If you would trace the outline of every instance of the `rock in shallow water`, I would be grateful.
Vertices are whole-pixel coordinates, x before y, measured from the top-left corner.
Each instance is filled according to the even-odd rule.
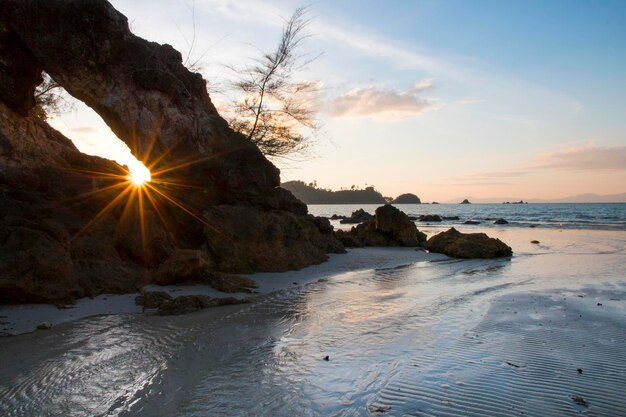
[[[376,209],[375,216],[367,222],[360,224],[353,228],[348,232],[339,230],[335,233],[345,246],[357,247],[360,246],[417,246],[426,240],[426,235],[418,230],[415,225],[407,215],[392,205],[387,204]]]
[[[431,252],[442,253],[452,257],[463,258],[488,258],[507,257],[512,256],[512,249],[503,242],[498,239],[489,237],[483,233],[476,233],[464,234],[453,228],[433,236],[427,241],[425,247]]]
[[[240,300],[233,297],[215,298],[203,295],[178,296],[172,300],[165,302],[158,307],[158,315],[179,315],[186,314],[202,310],[208,308],[226,305],[241,304],[247,303],[247,300]]]
[[[373,216],[362,209],[358,209],[351,214],[351,216],[342,218],[340,222],[340,223],[345,224],[353,224],[362,223],[372,219]]]
[[[442,220],[442,218],[438,215],[422,215],[418,218],[420,222],[441,222]]]

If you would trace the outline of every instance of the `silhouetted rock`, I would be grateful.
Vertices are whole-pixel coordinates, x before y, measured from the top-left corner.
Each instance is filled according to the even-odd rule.
[[[103,293],[133,293],[146,284],[146,277],[160,283],[206,280],[216,275],[207,272],[245,273],[255,271],[283,271],[325,261],[328,252],[344,250],[326,223],[307,215],[307,207],[279,185],[279,171],[244,136],[231,130],[212,104],[201,76],[184,68],[181,55],[169,45],[162,45],[136,37],[130,32],[127,19],[104,0],[71,1],[67,0],[1,0],[0,9],[0,246],[0,299],[16,302],[71,302],[77,298]],[[35,116],[33,94],[44,70],[72,95],[96,111],[118,137],[127,143],[134,155],[149,165],[158,180],[143,189],[153,197],[139,202],[139,195],[128,185],[126,170],[114,162],[80,153],[69,139]]]
[[[464,258],[491,258],[512,256],[512,249],[504,243],[498,239],[492,238],[483,233],[478,233],[464,234],[452,228],[447,231],[433,236],[427,241],[425,246],[430,252],[443,253],[451,257]]]
[[[444,220],[460,220],[459,216],[442,216],[441,218]]]
[[[438,215],[423,215],[419,216],[419,221],[422,222],[441,222],[442,220],[442,218]]]
[[[467,220],[462,224],[469,225],[477,225],[481,223],[480,221],[468,220]]]
[[[471,203],[468,199],[464,199],[460,204],[471,204]]]
[[[362,209],[358,209],[352,213],[350,217],[345,218],[340,221],[340,223],[345,224],[353,224],[362,223],[371,219],[372,219],[373,216]]]
[[[430,204],[440,204],[438,202],[434,201]]]
[[[508,221],[502,218],[499,218],[494,221],[494,224],[502,225],[510,223]]]
[[[392,199],[391,204],[421,204],[421,199],[420,201],[419,197],[414,194],[410,193],[406,193],[396,197],[393,201]]]
[[[374,218],[353,228],[348,232],[340,230],[336,232],[337,237],[343,242],[345,246],[417,246],[426,240],[426,235],[418,230],[415,225],[406,214],[391,205],[385,205],[376,209]]]
[[[346,219],[347,217],[343,215],[341,215],[333,214],[330,218],[330,220],[337,220]]]
[[[309,215],[309,217],[314,223],[322,234],[331,234],[334,229],[334,228],[330,223],[329,219],[328,219],[324,217]]]

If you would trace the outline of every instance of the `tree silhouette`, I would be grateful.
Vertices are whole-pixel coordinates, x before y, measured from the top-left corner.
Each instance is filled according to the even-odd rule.
[[[306,8],[298,8],[285,23],[279,45],[275,51],[263,54],[261,58],[256,59],[253,64],[242,69],[235,69],[243,77],[232,85],[241,94],[234,103],[233,110],[229,123],[233,129],[242,133],[266,155],[274,157],[284,157],[289,154],[300,153],[309,146],[309,138],[299,133],[303,127],[313,133],[318,128],[314,112],[310,105],[310,97],[320,89],[318,83],[309,81],[301,82],[293,82],[293,74],[317,57],[310,59],[296,53],[297,48],[306,37],[303,32],[309,22],[306,18]]]

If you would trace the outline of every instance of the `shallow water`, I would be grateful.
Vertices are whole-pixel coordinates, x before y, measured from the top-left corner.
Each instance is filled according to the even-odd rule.
[[[620,415],[626,406],[626,232],[535,230],[512,228],[488,231],[512,245],[517,255],[510,260],[441,260],[344,273],[311,284],[273,293],[249,305],[215,309],[186,316],[165,318],[140,315],[100,316],[58,326],[49,331],[0,339],[0,416],[66,415],[221,416],[254,415],[281,416],[434,415],[577,415]],[[571,399],[575,395],[583,396],[588,405],[579,405]],[[530,239],[540,239],[541,245],[529,244]]]

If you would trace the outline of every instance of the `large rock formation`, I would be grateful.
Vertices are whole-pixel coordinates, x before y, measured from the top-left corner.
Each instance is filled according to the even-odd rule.
[[[425,247],[431,252],[442,253],[452,257],[463,258],[488,258],[507,257],[512,256],[512,249],[503,242],[498,239],[489,237],[483,233],[475,233],[465,234],[458,231],[453,227],[447,231],[433,236],[427,241]]]
[[[0,0],[0,299],[17,301],[62,302],[106,292],[130,292],[148,282],[204,279],[209,271],[236,273],[286,270],[324,261],[328,251],[342,251],[342,245],[320,220],[308,216],[306,206],[279,186],[279,172],[251,143],[228,127],[211,102],[202,77],[185,69],[180,54],[170,46],[149,42],[130,33],[127,19],[104,0]],[[142,188],[131,186],[124,168],[111,161],[81,154],[71,141],[34,115],[34,90],[41,81],[41,71],[46,71],[72,95],[91,107],[153,172],[153,182]]]
[[[349,231],[344,231],[338,230],[336,233],[337,237],[347,246],[417,246],[426,240],[426,235],[418,230],[415,225],[405,213],[391,205],[387,204],[376,209],[375,216],[371,219],[354,227]]]

